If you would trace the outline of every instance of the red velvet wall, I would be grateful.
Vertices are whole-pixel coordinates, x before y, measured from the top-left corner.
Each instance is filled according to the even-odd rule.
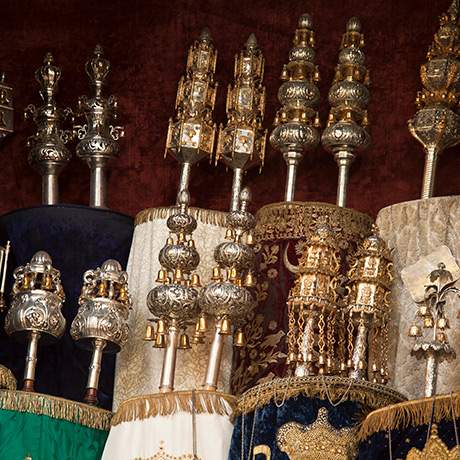
[[[286,62],[298,16],[306,11],[312,14],[317,34],[318,58],[321,73],[322,121],[326,120],[328,110],[327,93],[333,75],[340,40],[348,17],[359,15],[367,41],[366,52],[372,80],[370,114],[373,146],[353,164],[349,193],[349,206],[375,215],[380,208],[393,203],[419,198],[424,157],[421,148],[407,131],[406,122],[415,111],[414,98],[420,86],[418,71],[438,24],[438,16],[447,9],[450,0],[286,0],[280,1],[258,0],[5,0],[0,4],[0,69],[7,71],[8,81],[15,86],[16,132],[0,146],[0,212],[40,203],[40,178],[27,164],[26,138],[34,131],[33,123],[22,121],[22,110],[30,103],[40,103],[34,72],[41,63],[45,52],[51,51],[62,71],[58,103],[75,107],[78,96],[90,92],[83,65],[97,43],[101,43],[112,63],[112,71],[108,90],[117,96],[126,133],[121,143],[121,156],[113,165],[109,181],[110,205],[115,210],[133,215],[144,208],[174,203],[179,168],[172,158],[163,159],[168,118],[173,115],[177,82],[184,70],[187,48],[205,26],[209,26],[219,53],[216,79],[220,82],[215,118],[218,123],[225,120],[226,86],[232,81],[234,56],[251,32],[255,33],[266,58],[267,106],[265,124],[271,126],[278,103],[276,96],[282,64]],[[316,152],[308,154],[300,165],[296,199],[335,202],[337,168],[331,155],[319,148]],[[225,210],[228,205],[232,177],[222,165],[216,167],[203,163],[193,171],[191,191],[194,205]],[[246,182],[252,186],[256,206],[283,199],[285,166],[280,154],[268,147],[266,166],[260,176],[256,170],[248,172]],[[61,202],[87,204],[89,191],[89,173],[86,165],[74,157],[60,177]],[[460,184],[455,173],[460,166],[459,147],[445,151],[439,166],[437,195],[460,193]]]

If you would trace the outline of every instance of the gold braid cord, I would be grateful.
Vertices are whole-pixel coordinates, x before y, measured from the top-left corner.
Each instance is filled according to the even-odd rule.
[[[226,227],[226,219],[227,213],[219,211],[199,208],[189,207],[189,212],[199,223],[213,225],[222,227]],[[135,226],[158,219],[167,219],[174,211],[178,211],[176,206],[169,207],[149,208],[139,212],[135,218]]]
[[[370,413],[363,422],[358,434],[358,438],[363,441],[374,434],[381,431],[387,432],[390,430],[402,429],[422,425],[427,425],[430,423],[433,410],[433,398],[425,398],[421,399],[408,401],[381,408]],[[451,395],[444,395],[435,397],[433,419],[435,423],[445,419],[451,419],[453,410],[456,419],[460,417],[460,391]]]
[[[2,365],[0,365],[0,389],[15,390],[16,390],[17,386],[17,382],[12,372],[6,367]]]
[[[363,405],[365,410],[372,410],[406,400],[403,395],[385,386],[362,380],[352,380],[348,378],[336,376],[314,376],[312,377],[292,377],[277,379],[255,386],[243,394],[237,401],[236,415],[249,413],[268,404],[273,400],[286,400],[302,394],[308,397],[317,397],[323,399],[330,397],[334,400],[341,400],[354,401]]]
[[[166,393],[161,393],[141,396],[129,399],[122,403],[112,419],[112,427],[124,422],[128,422],[145,419],[157,416],[165,416],[174,414],[180,412],[196,413],[197,414],[205,413],[231,416],[235,405],[235,397],[227,394],[213,391],[201,390],[195,390],[194,402],[192,396],[192,391],[182,391]]]
[[[112,416],[112,412],[91,406],[85,404],[43,394],[9,390],[0,390],[0,409],[5,410],[21,412],[25,412],[37,415],[42,415],[57,419],[64,420],[90,428],[107,431],[110,429],[110,424]]]

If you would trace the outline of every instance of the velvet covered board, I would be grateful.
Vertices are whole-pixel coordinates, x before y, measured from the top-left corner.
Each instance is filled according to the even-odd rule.
[[[83,397],[90,360],[90,353],[77,347],[69,333],[70,325],[78,310],[78,298],[82,285],[82,276],[86,270],[98,267],[107,259],[117,259],[125,269],[131,243],[133,228],[133,222],[130,217],[114,212],[79,206],[61,206],[42,206],[14,211],[0,217],[0,234],[3,244],[7,238],[12,242],[12,253],[7,288],[7,292],[11,291],[12,278],[11,273],[13,269],[30,261],[35,252],[39,250],[46,250],[53,259],[53,266],[61,271],[61,278],[66,296],[66,300],[62,310],[67,322],[65,334],[56,344],[39,347],[36,374],[36,391],[79,401]],[[0,332],[0,362],[12,370],[21,383],[27,344],[16,343],[5,335],[3,328],[4,316],[2,314]],[[105,354],[102,364],[99,397],[101,407],[111,409],[113,391],[115,356]]]
[[[178,178],[178,166],[172,158],[163,159],[168,119],[174,112],[177,83],[185,68],[187,48],[205,26],[209,27],[219,52],[216,79],[219,83],[215,115],[216,123],[225,122],[226,87],[233,79],[234,54],[238,52],[251,32],[255,33],[266,60],[267,107],[264,125],[270,129],[278,106],[277,93],[282,66],[286,63],[298,17],[305,12],[311,13],[317,35],[317,61],[321,75],[320,89],[322,98],[320,114],[324,126],[328,114],[327,92],[333,79],[338,50],[347,19],[355,14],[361,18],[366,39],[366,61],[372,80],[369,114],[373,146],[361,154],[351,170],[349,201],[351,207],[375,216],[378,210],[389,204],[419,198],[424,158],[421,148],[408,132],[406,122],[414,113],[416,92],[420,88],[419,69],[439,24],[438,16],[448,8],[452,0],[328,0],[290,0],[285,2],[269,0],[173,0],[166,2],[162,0],[60,0],[10,0],[1,3],[0,66],[15,89],[16,132],[1,144],[2,178],[0,185],[0,211],[4,212],[40,203],[40,177],[27,166],[26,138],[34,132],[33,124],[22,120],[22,111],[30,103],[41,103],[33,73],[41,65],[45,52],[51,51],[62,70],[58,100],[61,105],[76,107],[78,95],[89,94],[88,80],[84,71],[84,63],[98,42],[113,64],[106,91],[118,96],[121,120],[127,134],[120,144],[120,158],[113,162],[108,184],[110,208],[132,215],[148,207],[174,204]],[[296,200],[335,202],[337,167],[331,155],[319,147],[315,152],[307,154],[299,169]],[[191,190],[192,204],[206,208],[224,210],[228,207],[231,179],[222,165],[217,168],[205,161],[192,172]],[[282,199],[285,177],[285,166],[281,155],[268,146],[265,167],[261,176],[256,169],[248,172],[246,181],[253,187],[255,207]],[[86,164],[74,158],[60,176],[61,201],[87,205],[89,193],[89,172]],[[458,194],[460,190],[454,171],[458,170],[460,145],[446,151],[440,160],[436,195]]]

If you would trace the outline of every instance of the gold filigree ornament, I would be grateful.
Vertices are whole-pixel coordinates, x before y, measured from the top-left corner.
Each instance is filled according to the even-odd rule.
[[[290,460],[350,460],[356,457],[357,450],[356,429],[352,427],[337,429],[330,424],[328,416],[327,408],[321,407],[318,412],[317,418],[315,422],[307,426],[294,422],[290,422],[284,425],[278,430],[277,437],[278,448],[283,452],[287,454]]]
[[[438,435],[438,428],[436,424],[433,424],[431,430],[430,436],[423,450],[421,451],[416,448],[412,448],[409,452],[406,460],[454,460],[458,460],[460,457],[460,445],[455,446],[452,450],[449,450]]]
[[[166,453],[165,449],[164,444],[162,441],[160,444],[159,450],[151,457],[146,458],[144,459],[140,457],[136,457],[136,458],[132,460],[201,460],[199,457],[194,454],[186,454],[179,456],[174,456],[167,453]]]

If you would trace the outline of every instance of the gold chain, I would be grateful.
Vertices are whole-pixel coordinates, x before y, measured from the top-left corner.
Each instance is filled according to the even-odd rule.
[[[289,323],[288,330],[288,359],[290,359],[295,353],[295,308],[293,304],[294,303],[288,303],[288,325]]]
[[[297,348],[299,355],[296,360],[303,362],[303,356],[301,360],[300,352],[301,353],[303,349],[303,344],[305,329],[305,319],[304,304],[302,303],[299,308],[298,321],[298,327]]]

